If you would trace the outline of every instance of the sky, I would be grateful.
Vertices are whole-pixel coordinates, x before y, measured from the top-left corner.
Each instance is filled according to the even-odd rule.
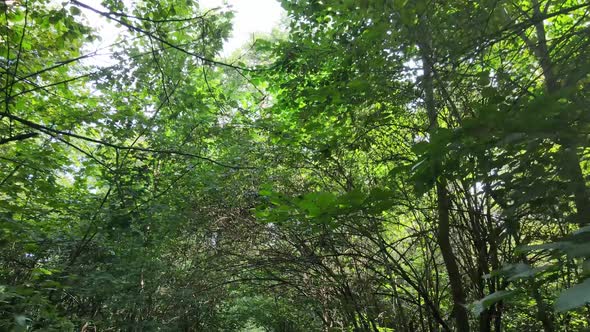
[[[203,10],[220,7],[232,9],[235,14],[233,21],[233,30],[231,38],[224,44],[224,48],[220,57],[228,57],[237,49],[250,40],[255,33],[270,33],[274,27],[278,27],[280,21],[284,14],[284,11],[277,0],[199,0],[198,2]],[[101,37],[101,41],[93,45],[92,49],[106,48],[116,40],[118,30],[114,25],[98,15],[83,9],[83,11],[90,24],[97,28]],[[94,57],[92,61],[96,64],[101,64],[108,65],[111,61],[108,55]],[[127,5],[132,4],[134,0],[123,0]],[[93,2],[87,0],[82,2],[89,3]]]
[[[274,0],[200,0],[199,3],[203,8],[213,8],[223,6],[225,2],[231,8],[235,11],[235,15],[233,19],[233,31],[232,36],[225,44],[222,56],[228,56],[252,38],[253,33],[270,33],[272,29],[278,26],[284,12],[278,1]]]

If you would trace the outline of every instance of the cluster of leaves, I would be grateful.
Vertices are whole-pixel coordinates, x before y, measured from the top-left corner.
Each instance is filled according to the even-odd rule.
[[[590,64],[589,4],[578,0],[387,1],[379,0],[282,0],[289,19],[288,34],[278,32],[257,41],[229,63],[215,58],[230,35],[232,12],[220,10],[203,11],[193,0],[141,1],[128,8],[122,0],[105,0],[100,6],[82,1],[17,0],[0,5],[0,82],[0,330],[275,331],[466,331],[579,330],[587,327],[590,281],[588,151]],[[87,17],[96,17],[119,27],[122,37],[108,48],[110,65],[92,63],[101,52],[90,50],[99,33],[91,28]]]

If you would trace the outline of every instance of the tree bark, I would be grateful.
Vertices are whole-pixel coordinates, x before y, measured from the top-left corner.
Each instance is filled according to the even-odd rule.
[[[437,240],[448,275],[453,303],[453,315],[457,331],[462,332],[469,332],[469,318],[467,310],[465,306],[466,301],[461,278],[461,274],[459,270],[450,240],[450,217],[449,213],[450,205],[451,204],[446,181],[443,177],[439,177],[436,182],[438,225]],[[432,132],[438,127],[436,107],[434,101],[434,93],[432,69],[432,64],[430,60],[430,46],[426,43],[422,43],[420,47],[422,58],[424,75],[423,82],[426,109],[428,114],[430,125],[429,131]],[[441,164],[434,167],[440,169]]]
[[[582,170],[580,166],[580,159],[577,153],[577,143],[570,140],[561,138],[559,143],[563,146],[560,151],[565,165],[563,175],[567,179],[571,186],[576,208],[576,214],[575,219],[578,224],[582,225],[587,223],[590,216],[590,201]],[[547,93],[554,94],[559,91],[560,85],[556,77],[553,62],[550,55],[546,37],[546,32],[542,12],[538,0],[533,0],[533,19],[538,42],[536,44],[524,36],[522,36],[525,42],[537,58],[543,73],[544,83]]]

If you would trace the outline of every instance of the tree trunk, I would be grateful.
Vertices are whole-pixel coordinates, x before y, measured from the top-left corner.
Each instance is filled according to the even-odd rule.
[[[588,223],[588,219],[590,216],[590,201],[583,174],[580,165],[580,159],[577,153],[577,143],[562,139],[559,143],[564,147],[561,150],[562,157],[565,165],[563,175],[567,179],[571,186],[576,208],[576,222],[581,225]],[[536,44],[527,38],[523,37],[524,41],[536,56],[543,73],[545,88],[550,95],[558,92],[560,88],[559,83],[555,75],[554,65],[551,59],[547,43],[545,26],[543,20],[539,19],[543,15],[538,0],[533,0],[533,20],[535,20],[535,30],[538,42]]]
[[[469,332],[469,317],[465,306],[466,302],[460,273],[453,250],[450,239],[450,217],[449,213],[450,205],[450,200],[446,182],[443,177],[436,180],[438,224],[437,240],[449,278],[450,285],[453,302],[453,314],[457,331],[462,332]],[[430,123],[430,133],[438,127],[437,118],[437,113],[434,101],[434,94],[432,70],[430,59],[430,47],[425,43],[420,46],[424,70],[423,85],[425,97],[425,104]],[[434,167],[440,169],[440,164]]]

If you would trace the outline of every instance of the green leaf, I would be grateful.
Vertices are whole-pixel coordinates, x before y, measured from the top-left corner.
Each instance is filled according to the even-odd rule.
[[[75,6],[73,6],[69,8],[70,13],[75,16],[77,16],[81,14],[81,12],[79,8]]]
[[[490,76],[489,78],[490,73],[489,71],[485,71],[481,73],[480,73],[478,77],[478,84],[482,86],[488,86],[490,83]]]
[[[487,98],[491,98],[495,96],[496,94],[496,89],[488,86],[488,87],[483,88],[481,92],[483,97]]]
[[[495,303],[508,298],[517,293],[513,290],[509,291],[505,290],[500,290],[489,295],[483,298],[482,299],[471,304],[471,309],[474,314],[478,316],[485,310]]]
[[[585,233],[590,232],[590,225],[588,225],[583,227],[582,227],[578,229],[571,234],[575,235],[579,235]]]
[[[586,257],[590,257],[590,243],[584,242],[564,242],[563,245],[563,250],[567,255],[568,257],[573,258]]]
[[[531,277],[535,275],[535,271],[530,265],[523,263],[519,263],[514,265],[508,274],[510,276],[508,280],[512,281],[518,279],[527,278]]]
[[[590,274],[590,259],[587,259],[583,261],[582,266],[582,272],[585,276],[589,276]]]
[[[259,195],[263,196],[268,197],[272,195],[272,191],[270,190],[265,189],[261,189],[259,192]]]
[[[559,296],[554,306],[555,310],[559,312],[562,312],[574,309],[584,305],[590,302],[590,279],[586,279],[580,284],[578,284],[562,292]]]
[[[31,320],[30,319],[23,315],[15,315],[14,319],[17,326],[21,327],[25,327],[27,325],[27,321]]]
[[[525,245],[517,247],[515,250],[518,253],[525,253],[530,251],[543,250],[547,250],[558,249],[562,248],[562,243],[558,242],[553,242],[555,243],[546,243],[534,245]]]

